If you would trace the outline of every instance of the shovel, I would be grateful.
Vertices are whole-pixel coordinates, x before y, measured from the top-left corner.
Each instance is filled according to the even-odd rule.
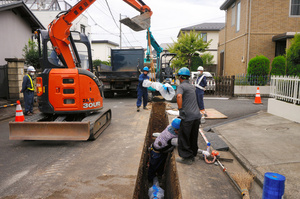
[[[120,20],[120,22],[124,24],[129,27],[135,31],[139,31],[148,29],[150,26],[150,20],[151,14],[150,12],[146,12],[142,14],[134,17],[132,19],[128,18],[129,17]]]

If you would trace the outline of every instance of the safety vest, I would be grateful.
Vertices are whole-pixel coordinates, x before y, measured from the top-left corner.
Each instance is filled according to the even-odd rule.
[[[201,82],[204,77],[203,73],[202,75],[198,81],[197,80],[195,86],[200,89],[203,90],[205,90],[205,88],[201,86],[200,85]]]
[[[34,87],[31,76],[28,74],[26,75],[28,76],[31,83],[31,88],[28,87],[27,89],[31,91],[34,91]]]

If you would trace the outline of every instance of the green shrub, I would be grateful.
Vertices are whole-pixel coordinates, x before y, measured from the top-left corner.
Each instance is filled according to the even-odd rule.
[[[265,85],[267,82],[266,77],[269,74],[270,62],[268,58],[262,55],[258,56],[257,56],[251,59],[250,60],[248,66],[247,72],[247,76],[251,77],[251,85]]]
[[[39,69],[40,68],[39,57],[38,47],[36,43],[33,40],[29,39],[27,45],[26,43],[23,49],[23,57],[25,58],[25,62],[28,66],[31,65],[37,69]]]
[[[295,34],[295,35],[294,39],[292,39],[290,48],[287,51],[287,69],[286,74],[288,75],[295,76],[299,76],[300,78],[300,34]]]
[[[285,68],[286,60],[284,56],[279,56],[275,57],[272,63],[271,75],[285,75]]]
[[[199,66],[203,66],[203,62],[200,56],[198,55],[200,54],[195,54],[191,59],[191,71],[197,71],[197,69]]]

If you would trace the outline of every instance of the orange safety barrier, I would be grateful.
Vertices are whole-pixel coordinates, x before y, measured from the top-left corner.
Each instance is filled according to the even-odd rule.
[[[22,108],[19,99],[17,102],[16,111],[15,122],[23,122],[25,120]]]
[[[262,104],[261,99],[259,87],[257,87],[257,89],[255,99],[254,104]]]

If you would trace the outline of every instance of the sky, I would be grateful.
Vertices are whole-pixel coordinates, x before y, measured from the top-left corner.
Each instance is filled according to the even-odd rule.
[[[153,13],[151,20],[151,25],[150,29],[154,37],[158,44],[167,43],[171,43],[177,40],[177,36],[181,28],[187,27],[203,23],[216,22],[225,22],[225,12],[219,9],[221,5],[226,1],[224,0],[143,0],[144,3],[150,7]],[[122,18],[130,17],[131,18],[140,14],[138,11],[122,0],[98,0],[88,8],[84,13],[89,19],[89,24],[91,27],[91,40],[108,40],[120,45],[120,31],[119,27],[120,13]],[[147,47],[146,30],[136,32],[123,24],[121,25],[122,33],[122,47],[129,47],[138,46]],[[76,0],[67,0],[73,5],[76,3]],[[108,9],[107,2],[110,7]]]

